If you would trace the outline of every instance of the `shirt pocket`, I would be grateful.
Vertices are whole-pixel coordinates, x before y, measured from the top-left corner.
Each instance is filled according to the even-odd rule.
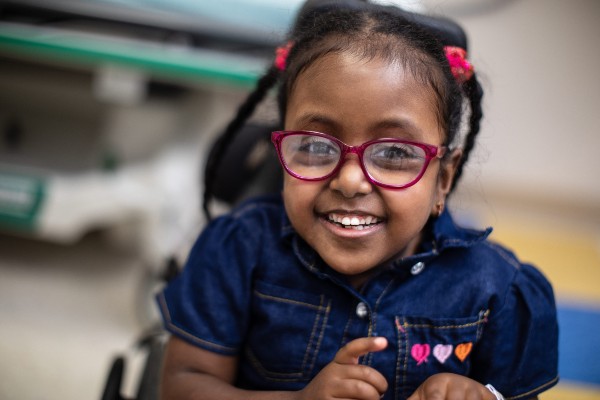
[[[304,382],[309,380],[316,363],[319,350],[325,331],[331,307],[331,301],[324,296],[292,290],[263,282],[258,281],[254,287],[252,309],[253,314],[245,354],[256,373],[268,381],[287,382]]]
[[[429,376],[439,373],[448,372],[468,376],[471,370],[471,356],[481,336],[484,324],[487,320],[488,310],[483,310],[476,316],[461,318],[450,318],[436,319],[401,316],[397,316],[395,322],[396,326],[398,353],[396,377],[396,399],[408,398]]]

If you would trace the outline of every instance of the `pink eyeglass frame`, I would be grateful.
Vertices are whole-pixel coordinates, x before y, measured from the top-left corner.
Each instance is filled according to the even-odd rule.
[[[276,149],[280,163],[288,174],[298,179],[305,181],[320,181],[325,180],[338,173],[345,161],[347,154],[352,153],[356,154],[359,159],[359,163],[366,178],[371,184],[387,189],[404,189],[414,185],[420,180],[425,173],[432,159],[443,157],[447,150],[445,146],[437,146],[413,141],[409,141],[395,138],[382,138],[368,141],[358,146],[350,146],[338,139],[330,135],[324,133],[313,131],[274,131],[271,135],[271,140]],[[364,150],[370,145],[379,142],[390,142],[414,145],[424,150],[426,159],[420,172],[413,180],[406,184],[402,185],[391,185],[382,183],[376,180],[368,173],[363,160]],[[322,137],[337,143],[341,150],[340,158],[335,168],[328,174],[322,177],[316,178],[308,178],[297,174],[290,170],[283,159],[281,148],[281,143],[284,138],[293,135],[309,135]]]

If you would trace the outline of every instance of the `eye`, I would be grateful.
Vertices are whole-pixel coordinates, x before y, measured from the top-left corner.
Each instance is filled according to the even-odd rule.
[[[369,146],[367,155],[369,160],[369,164],[377,168],[391,170],[402,170],[420,168],[425,159],[425,155],[424,150],[417,146],[403,143],[387,142],[382,143],[377,143]]]
[[[412,145],[399,143],[380,143],[372,146],[371,157],[378,159],[391,161],[414,158],[422,158],[423,150],[418,147]]]
[[[304,138],[298,146],[297,151],[309,154],[312,156],[328,156],[337,155],[339,152],[338,146],[329,140],[322,138],[311,136],[313,137]]]
[[[309,176],[315,174],[314,170],[310,172],[304,171],[300,174],[299,169],[309,167],[313,169],[323,167],[329,168],[336,165],[339,160],[341,150],[335,142],[327,138],[315,135],[291,135],[284,138],[282,142],[282,155],[287,166],[301,175]]]
[[[406,148],[396,145],[392,145],[388,146],[382,146],[379,150],[378,154],[374,154],[374,156],[389,160],[395,160],[403,158],[410,157],[410,153],[408,152]]]

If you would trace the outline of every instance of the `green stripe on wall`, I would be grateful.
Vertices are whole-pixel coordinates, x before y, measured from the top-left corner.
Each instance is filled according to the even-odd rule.
[[[16,54],[37,58],[44,58],[52,60],[90,65],[113,63],[144,69],[150,72],[191,79],[246,87],[253,86],[257,78],[264,70],[266,65],[264,60],[221,53],[214,51],[191,49],[127,40],[106,38],[95,35],[70,33],[61,31],[10,25],[12,26],[0,26],[0,52]]]

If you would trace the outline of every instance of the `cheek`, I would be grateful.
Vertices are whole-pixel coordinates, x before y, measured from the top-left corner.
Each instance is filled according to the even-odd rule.
[[[440,175],[439,165],[432,165],[430,164],[424,175],[419,183],[419,189],[422,193],[421,194],[423,201],[428,202],[428,205],[431,205],[436,202],[440,188],[441,182],[439,175]]]
[[[436,187],[434,182],[428,182],[420,181],[418,184],[405,190],[393,191],[381,191],[381,195],[386,205],[391,218],[404,221],[404,223],[410,224],[414,223],[418,225],[425,223],[429,217],[436,198]]]
[[[314,201],[316,197],[315,189],[313,188],[314,184],[301,181],[288,175],[284,177],[283,192],[283,198],[286,211],[293,224],[299,219],[301,220],[308,212],[312,214],[314,207]]]
[[[299,180],[292,177],[285,173],[283,181],[283,188],[282,190],[283,196],[286,201],[286,203],[290,203],[294,201],[297,197],[302,195],[302,191],[299,184],[300,182]]]

